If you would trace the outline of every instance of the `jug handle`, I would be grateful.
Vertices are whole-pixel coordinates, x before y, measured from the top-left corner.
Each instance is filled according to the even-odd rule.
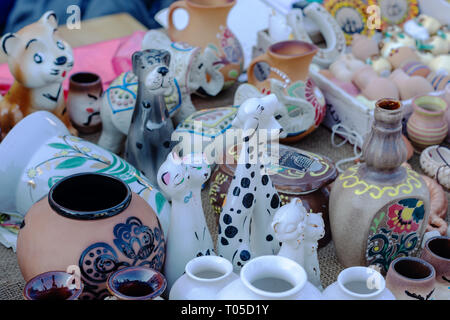
[[[176,1],[171,4],[169,8],[168,17],[168,34],[172,41],[180,41],[180,37],[183,32],[187,27],[187,25],[185,29],[179,30],[176,28],[173,22],[173,15],[175,10],[181,8],[181,9],[185,9],[188,13],[190,16],[189,8],[186,3],[185,1]]]
[[[263,54],[257,57],[252,61],[247,70],[248,83],[253,84],[255,84],[259,82],[265,81],[266,79],[261,81],[257,80],[254,75],[254,68],[258,62],[265,62],[269,65],[271,65],[269,58],[266,52]],[[271,70],[269,73],[270,74]]]

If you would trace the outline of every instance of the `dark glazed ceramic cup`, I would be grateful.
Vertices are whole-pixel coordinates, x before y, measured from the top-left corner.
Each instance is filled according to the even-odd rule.
[[[23,295],[26,300],[77,300],[83,291],[83,285],[81,281],[78,282],[73,285],[71,283],[71,279],[72,275],[63,271],[50,271],[38,275],[27,282],[23,291]]]

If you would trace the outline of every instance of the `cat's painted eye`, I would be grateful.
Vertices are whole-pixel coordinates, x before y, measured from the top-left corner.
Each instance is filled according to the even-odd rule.
[[[36,53],[33,58],[35,62],[35,63],[39,64],[43,62],[43,59],[41,55],[37,53]]]
[[[56,44],[59,49],[64,50],[65,48],[64,44],[60,41],[57,41]]]

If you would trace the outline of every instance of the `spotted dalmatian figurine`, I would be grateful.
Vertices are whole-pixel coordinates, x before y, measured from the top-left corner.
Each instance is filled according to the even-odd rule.
[[[242,130],[242,140],[241,149],[236,170],[226,196],[219,221],[218,248],[218,254],[232,262],[236,272],[240,271],[241,267],[252,258],[262,255],[278,253],[279,243],[275,240],[271,224],[273,216],[280,205],[280,198],[266,170],[264,163],[266,157],[267,143],[270,142],[274,145],[276,139],[285,135],[284,130],[278,122],[279,115],[283,110],[275,95],[271,94],[261,98],[251,98],[242,103],[233,122],[233,128]],[[263,134],[265,130],[271,130],[271,134]]]
[[[198,256],[214,254],[214,246],[211,235],[208,229],[205,218],[201,200],[201,186],[209,179],[211,172],[210,165],[205,162],[205,156],[190,155],[182,159],[178,157],[177,153],[172,152],[168,155],[167,159],[159,169],[157,176],[157,180],[161,191],[172,201],[169,229],[167,239],[166,259],[164,273],[168,282],[169,290],[173,284],[184,272],[186,264],[192,259]]]

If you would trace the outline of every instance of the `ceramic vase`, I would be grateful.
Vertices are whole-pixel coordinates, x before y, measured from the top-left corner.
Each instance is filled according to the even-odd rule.
[[[25,300],[78,300],[83,292],[84,286],[80,280],[72,284],[73,275],[63,271],[49,271],[44,273],[36,275],[36,276],[28,281],[25,286],[23,292],[23,296]]]
[[[101,129],[100,107],[103,90],[101,78],[96,74],[85,72],[73,74],[70,78],[69,85],[69,91],[67,99],[67,106],[70,118],[74,126],[79,132],[87,134],[95,133]]]
[[[362,94],[369,100],[378,100],[384,98],[399,99],[399,94],[398,90],[393,81],[388,78],[380,77],[372,67],[368,65],[366,65],[355,71],[351,81],[360,89]]]
[[[388,77],[393,81],[397,87],[402,100],[407,100],[419,96],[425,95],[433,92],[433,88],[431,84],[424,77],[418,76],[409,76],[401,69],[397,69]]]
[[[356,267],[347,268],[340,272],[336,281],[330,285],[322,292],[324,300],[395,300],[394,296],[386,286],[383,276],[377,271],[371,268],[367,267],[356,266]]]
[[[249,261],[242,269],[240,273],[240,278],[232,282],[223,288],[215,297],[219,300],[322,300],[322,293],[310,283],[308,282],[305,270],[298,264],[292,260],[281,256],[260,256]]]
[[[391,262],[398,256],[415,256],[420,247],[420,243],[427,225],[430,208],[430,196],[427,186],[419,174],[412,170],[401,166],[406,159],[407,152],[406,147],[402,140],[402,125],[403,107],[399,101],[388,99],[378,100],[374,112],[374,120],[371,131],[366,138],[362,149],[365,162],[351,167],[342,173],[333,184],[330,195],[330,216],[331,230],[336,249],[338,259],[344,267],[377,265],[383,274],[387,271]]]
[[[429,263],[422,259],[411,257],[399,257],[392,262],[386,277],[386,287],[393,293],[397,300],[433,300],[435,297],[436,284],[434,267]]]
[[[206,300],[215,299],[216,295],[226,286],[238,278],[238,277],[233,271],[233,266],[227,259],[216,256],[200,256],[189,261],[186,265],[184,274],[176,280],[171,289],[169,295],[169,300]]]
[[[230,30],[227,26],[227,18],[230,11],[236,3],[236,0],[218,0],[214,1],[200,0],[183,0],[174,2],[169,8],[168,17],[168,33],[172,41],[189,43],[191,45],[203,48],[209,47],[213,49],[220,60],[216,66],[222,73],[225,79],[224,88],[228,88],[237,81],[237,79],[243,70],[244,57],[242,47],[237,38]],[[180,8],[186,10],[189,15],[189,21],[187,26],[182,30],[177,29],[173,22],[173,14],[175,10]]]
[[[169,225],[170,206],[164,196],[136,169],[119,157],[91,143],[70,135],[63,123],[54,115],[44,111],[31,114],[20,122],[8,135],[0,145],[0,156],[2,160],[0,166],[0,212],[12,214],[21,220],[34,203],[46,195],[50,189],[57,181],[66,176],[82,172],[94,172],[110,174],[120,178],[128,184],[132,191],[140,195],[153,209],[157,215],[166,233]]]
[[[126,267],[110,274],[106,283],[107,289],[112,296],[118,300],[160,300],[160,296],[166,288],[167,282],[163,275],[159,272],[150,268],[141,266]]]
[[[446,86],[450,83],[450,76],[446,75],[445,73],[443,74],[439,74],[435,72],[431,72],[427,77],[427,79],[432,85],[435,91],[438,91],[445,90]],[[450,100],[446,100],[448,104]]]
[[[421,254],[421,259],[422,259],[428,262],[434,267],[435,271],[436,282],[435,299],[442,300],[450,300],[450,237],[446,236],[438,236],[430,239],[426,242]]]
[[[431,69],[426,65],[419,61],[411,61],[403,64],[401,68],[404,72],[410,76],[421,76],[425,78],[431,73]]]
[[[17,242],[17,258],[22,275],[26,281],[41,273],[51,270],[64,270],[71,266],[77,266],[81,273],[81,278],[85,285],[81,299],[103,299],[106,293],[106,280],[110,273],[127,266],[147,266],[161,271],[165,257],[165,241],[163,232],[155,212],[144,200],[131,190],[126,183],[116,177],[101,173],[80,173],[63,178],[53,186],[48,195],[33,205],[22,223]]]
[[[420,151],[429,146],[439,144],[446,138],[448,131],[448,124],[445,118],[447,107],[445,100],[434,96],[422,96],[413,100],[412,107],[413,105],[413,112],[407,123],[407,129],[408,137],[416,149]]]

